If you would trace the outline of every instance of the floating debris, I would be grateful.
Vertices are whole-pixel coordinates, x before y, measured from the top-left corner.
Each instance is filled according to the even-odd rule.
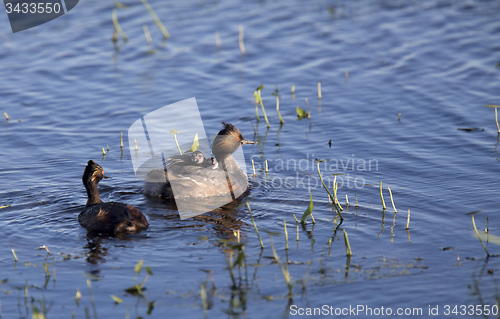
[[[462,130],[468,132],[479,131],[483,131],[486,129],[482,128],[457,128],[458,130]]]

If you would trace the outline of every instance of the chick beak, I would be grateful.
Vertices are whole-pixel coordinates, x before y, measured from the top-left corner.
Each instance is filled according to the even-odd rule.
[[[241,142],[242,145],[247,144],[256,144],[257,142],[249,140],[243,139]]]
[[[104,175],[103,174],[103,179],[110,179],[112,178]]]

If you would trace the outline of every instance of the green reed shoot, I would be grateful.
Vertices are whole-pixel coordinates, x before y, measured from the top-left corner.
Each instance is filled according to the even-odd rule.
[[[382,188],[382,183],[380,180],[380,188],[379,186],[380,191],[380,195],[382,202],[383,206],[383,210],[387,209],[386,208],[385,202],[383,197]]]
[[[51,276],[50,271],[49,271],[46,263],[43,263],[44,271],[45,271],[45,275],[46,277],[50,277]]]
[[[261,106],[265,120],[266,120],[267,127],[271,127],[270,126],[265,110],[261,96],[261,91],[264,86],[263,87],[263,84],[259,86],[254,93],[255,96],[257,101]]]
[[[497,112],[497,108],[499,108],[500,107],[499,105],[487,104],[489,105],[485,105],[485,107],[491,107],[495,109],[495,119],[497,127],[498,132],[500,133],[500,126],[498,120]]]
[[[136,139],[134,137],[135,148],[136,152],[138,149],[138,144]]]
[[[79,306],[79,302],[82,297],[80,290],[77,287],[76,291],[75,298],[74,298],[77,305],[78,306]]]
[[[265,160],[265,168],[266,176],[268,173],[268,162],[269,161]]]
[[[288,235],[286,223],[286,220],[284,220],[284,229],[285,233],[286,247],[285,249],[288,250]]]
[[[13,255],[16,262],[18,261],[18,259],[14,249],[11,249]]]
[[[280,113],[279,108],[279,90],[277,86],[276,87],[275,92],[271,94],[274,95],[276,98],[276,108],[278,116],[279,116],[280,122],[282,125],[284,122],[284,121]]]
[[[106,152],[104,148],[102,148],[103,157],[104,156],[106,155]]]
[[[322,99],[321,88],[321,82],[318,82],[318,99]]]
[[[388,187],[389,192],[393,208],[394,208],[395,213],[397,213],[397,209],[396,208],[393,200],[393,196],[390,188]]]
[[[350,206],[349,203],[348,199],[348,195],[346,193],[345,197],[346,195],[346,207]]]
[[[149,46],[151,46],[153,44],[150,32],[148,27],[146,26],[148,25],[143,25],[143,29],[145,36],[146,39]]]
[[[204,282],[201,287],[200,296],[202,300],[202,304],[205,317],[207,317],[208,306],[207,295],[206,282]]]
[[[472,222],[475,232],[481,243],[484,249],[487,254],[487,257],[491,256],[490,255],[487,249],[478,232],[477,229],[475,222],[474,215],[480,211],[478,211],[476,212],[471,213],[472,217]]]
[[[253,159],[251,160],[252,162],[253,176],[257,176],[255,170],[254,160]]]
[[[4,111],[4,115],[6,119],[7,122],[10,118],[9,115],[5,112]]]
[[[178,150],[180,155],[182,155],[182,153],[180,149],[176,135],[181,133],[174,129],[171,129],[170,132],[170,134],[174,135],[174,137]]]
[[[123,132],[120,132],[120,148],[123,148]]]
[[[92,291],[91,282],[91,281],[88,277],[87,279],[87,285],[91,302],[92,309],[93,311],[94,319],[97,319],[97,311],[96,309],[94,296]]]
[[[10,205],[3,205],[5,206],[0,206],[0,209],[10,207]]]
[[[156,24],[157,26],[161,31],[165,39],[169,39],[170,37],[170,35],[166,28],[161,21],[152,8],[149,4],[147,0],[141,0],[141,1]]]
[[[260,120],[260,118],[258,113],[259,97],[257,90],[254,91],[255,107],[256,119],[258,123]]]
[[[193,143],[190,149],[184,152],[185,153],[194,152],[198,150],[199,148],[199,144],[198,133],[195,134],[197,135],[195,135]]]
[[[146,267],[147,274],[143,280],[140,284],[137,281],[137,277],[140,273],[142,271],[143,265],[143,261],[142,259],[135,265],[134,270],[134,286],[131,287],[126,289],[125,291],[129,293],[134,294],[138,293],[139,295],[143,295],[142,289],[150,275],[154,275],[149,267]]]
[[[302,109],[303,108],[297,107],[296,106],[297,117],[298,115],[298,120],[300,120],[304,118],[310,118],[310,117],[309,113]]]
[[[348,237],[347,233],[344,228],[343,230],[345,243],[347,256],[352,256],[352,253]]]
[[[111,294],[110,296],[114,301],[116,304],[120,304],[123,303],[123,300],[120,298],[116,296]]]
[[[338,183],[336,181],[336,176],[335,174],[333,183],[334,185],[333,194],[335,201],[335,202],[338,207],[338,209],[340,212],[343,211],[343,208],[340,203],[337,196]]]
[[[316,159],[318,174],[322,184],[333,204],[336,210],[337,214],[338,216],[339,214],[340,219],[343,220],[343,218],[340,212],[340,210],[338,206],[337,205],[338,201],[336,199],[336,193],[334,192],[335,193],[335,197],[331,194],[324,182],[322,177],[319,165],[321,161],[317,159]],[[335,178],[336,180],[336,175]]]
[[[281,263],[279,257],[276,252],[273,244],[272,235],[270,235],[270,243],[273,255],[280,268],[286,283],[289,290],[289,296],[292,296],[293,291],[294,283],[291,282],[291,277],[288,270],[288,265],[283,265],[285,264]]]
[[[123,39],[124,41],[128,41],[129,38],[123,30],[120,25],[118,21],[117,14],[117,10],[115,7],[112,11],[112,19],[115,30]]]
[[[297,222],[296,227],[297,235],[296,240],[298,245],[299,237],[299,225]]]
[[[264,247],[264,246],[259,233],[258,230],[257,226],[254,220],[251,210],[250,206],[247,201],[246,204],[248,208],[252,222],[254,227],[260,243],[262,250]]]
[[[293,216],[296,221],[296,223],[300,223],[299,222],[295,215],[293,213]]]
[[[314,206],[312,198],[311,190],[309,188],[310,198],[310,203],[306,210],[302,216],[301,221],[302,224],[305,223],[309,216],[312,214]]]
[[[358,205],[357,196],[355,193],[355,203],[356,201],[355,207],[360,207]]]
[[[294,94],[295,94],[295,85],[292,85],[291,89],[291,93]]]

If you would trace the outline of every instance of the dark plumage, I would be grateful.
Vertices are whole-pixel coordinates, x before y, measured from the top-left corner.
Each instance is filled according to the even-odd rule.
[[[99,195],[97,187],[99,182],[104,178],[108,178],[103,173],[103,169],[96,163],[92,160],[89,160],[82,177],[82,181],[86,189],[88,198],[85,209],[79,214],[78,219],[81,225],[91,232],[113,234],[127,232],[136,232],[148,228],[148,223],[144,215],[136,208],[130,205],[114,202],[103,203]]]
[[[167,164],[167,172],[161,169],[153,170],[147,174],[144,189],[145,194],[153,196],[159,196],[169,199],[175,198],[208,197],[226,195],[231,192],[235,197],[240,196],[248,187],[248,179],[246,173],[242,170],[234,159],[231,154],[239,147],[245,144],[255,144],[255,142],[244,139],[240,131],[233,124],[222,122],[224,127],[215,138],[211,149],[216,159],[209,158],[201,162],[193,160],[192,155],[178,155],[170,157]]]

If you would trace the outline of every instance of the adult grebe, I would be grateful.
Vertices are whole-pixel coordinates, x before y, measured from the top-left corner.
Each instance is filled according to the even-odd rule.
[[[148,223],[144,215],[136,208],[130,205],[114,202],[103,203],[99,195],[97,187],[100,180],[108,178],[103,173],[103,169],[96,163],[92,160],[89,160],[82,177],[83,183],[86,189],[88,198],[85,209],[79,214],[78,219],[81,225],[91,232],[100,233],[106,233],[110,234],[128,232],[136,232],[148,228]]]

